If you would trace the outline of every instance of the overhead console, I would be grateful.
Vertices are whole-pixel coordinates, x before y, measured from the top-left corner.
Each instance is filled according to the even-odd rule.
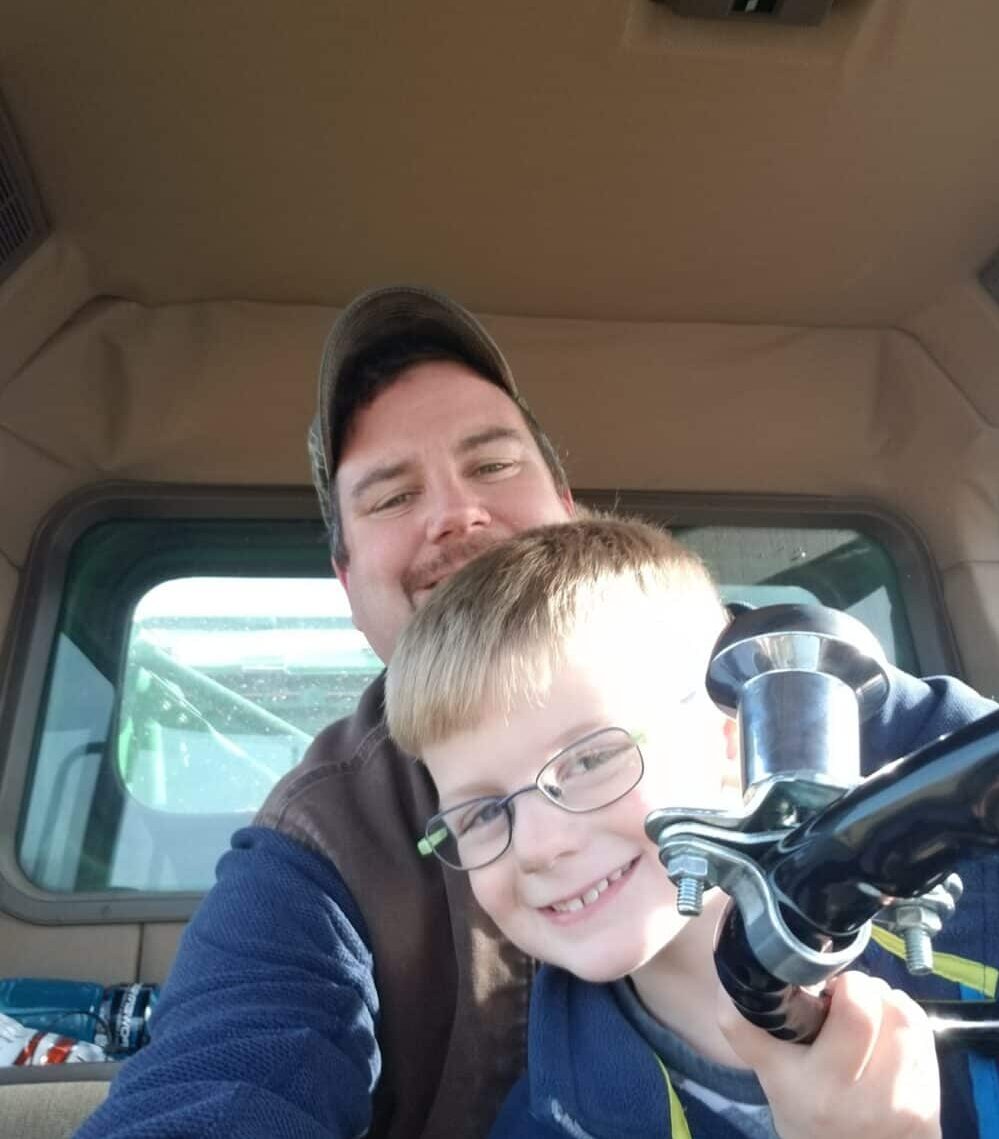
[[[832,6],[834,0],[652,0],[657,3],[663,3],[679,15],[707,19],[751,19],[785,24],[816,25],[824,21]]]

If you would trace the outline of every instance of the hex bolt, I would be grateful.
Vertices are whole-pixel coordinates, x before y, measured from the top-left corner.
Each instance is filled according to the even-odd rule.
[[[697,916],[701,914],[703,906],[704,881],[688,875],[680,876],[677,885],[677,897],[676,904],[678,913],[685,916]]]
[[[934,958],[932,939],[941,929],[942,919],[938,908],[944,897],[952,911],[954,903],[949,893],[938,886],[934,892],[907,904],[893,906],[891,914],[891,920],[887,927],[901,935],[904,943],[906,966],[910,974],[917,976],[926,975],[932,971]]]
[[[930,974],[933,968],[934,954],[931,936],[925,928],[912,927],[904,930],[903,937],[905,950],[906,968],[911,975],[920,976]]]
[[[711,880],[712,868],[707,858],[693,851],[688,850],[669,855],[667,859],[667,873],[677,888],[677,912],[684,916],[697,916],[701,914],[703,906],[703,893],[706,885],[714,885]]]

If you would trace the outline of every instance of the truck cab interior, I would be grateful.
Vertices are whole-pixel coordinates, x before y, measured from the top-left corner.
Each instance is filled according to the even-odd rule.
[[[917,0],[562,0],[397,5],[380,0],[159,4],[5,0],[0,48],[0,976],[161,983],[220,853],[322,726],[347,713],[381,665],[357,631],[331,570],[304,449],[323,339],[338,311],[364,288],[397,281],[431,284],[479,314],[502,347],[533,410],[558,444],[580,500],[642,513],[673,528],[703,554],[731,599],[817,601],[853,612],[877,634],[890,660],[917,674],[954,673],[988,696],[999,692],[999,145],[999,6],[989,0],[934,5]],[[115,1065],[0,1069],[0,1135],[67,1136],[104,1094]]]

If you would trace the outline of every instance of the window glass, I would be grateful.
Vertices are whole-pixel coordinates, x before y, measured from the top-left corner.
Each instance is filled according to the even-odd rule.
[[[382,666],[351,622],[346,594],[332,577],[322,527],[312,520],[178,520],[152,517],[102,522],[83,533],[70,554],[17,835],[18,861],[29,880],[52,893],[205,890],[233,831],[251,819],[276,781],[297,763],[317,731],[349,712]],[[815,601],[850,611],[874,630],[890,659],[913,672],[919,668],[895,567],[882,545],[853,530],[781,525],[675,525],[677,534],[704,557],[728,598],[756,605],[785,601]]]
[[[259,806],[275,781],[297,763],[314,735],[324,726],[352,712],[363,689],[381,671],[381,663],[351,622],[346,593],[334,578],[310,579],[191,577],[162,582],[144,595],[134,609],[125,660],[117,748],[118,769],[128,793],[143,804],[163,810],[196,813],[250,811]]]
[[[706,560],[726,601],[742,601],[754,606],[789,602],[818,603],[846,611],[867,625],[877,636],[890,662],[909,672],[920,672],[912,632],[902,596],[897,570],[883,545],[850,529],[721,525],[674,527],[672,532]]]
[[[332,575],[322,525],[312,521],[222,521],[141,519],[100,523],[81,535],[71,554],[18,834],[18,862],[32,883],[54,892],[203,890],[211,883],[215,865],[233,830],[249,822],[276,781],[296,764],[319,729],[350,712],[382,665],[352,625],[346,595]]]

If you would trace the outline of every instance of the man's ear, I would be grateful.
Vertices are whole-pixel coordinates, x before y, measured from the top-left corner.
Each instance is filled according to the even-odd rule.
[[[567,486],[563,491],[559,492],[559,497],[566,509],[569,519],[576,517],[576,506],[570,489]]]
[[[348,566],[337,562],[335,558],[331,558],[331,563],[334,573],[347,594],[349,600],[350,594]]]

